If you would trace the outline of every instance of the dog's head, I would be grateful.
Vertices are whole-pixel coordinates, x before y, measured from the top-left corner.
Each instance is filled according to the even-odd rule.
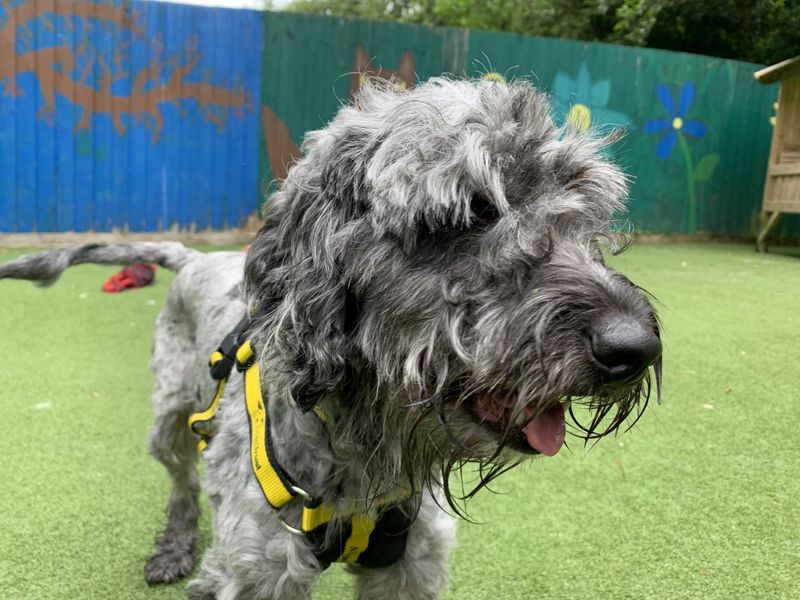
[[[613,241],[611,215],[622,211],[627,185],[621,172],[603,157],[601,137],[552,124],[547,98],[526,83],[509,84],[435,79],[405,93],[380,83],[363,88],[352,107],[343,108],[326,128],[307,134],[303,158],[292,169],[282,189],[267,201],[264,226],[247,256],[246,291],[255,322],[255,340],[271,370],[280,370],[280,384],[305,410],[323,400],[338,416],[338,421],[380,462],[379,471],[399,474],[409,463],[441,464],[446,471],[465,459],[503,465],[526,453],[555,454],[564,442],[566,413],[586,438],[616,431],[631,413],[639,414],[650,393],[649,367],[653,364],[660,388],[660,343],[656,316],[644,292],[604,264],[602,246]],[[570,400],[589,406],[588,422],[571,419]]]

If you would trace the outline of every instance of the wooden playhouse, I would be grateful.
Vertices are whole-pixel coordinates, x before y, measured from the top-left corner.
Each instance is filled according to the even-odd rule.
[[[766,251],[768,234],[784,213],[800,213],[800,56],[756,71],[753,76],[761,83],[766,84],[780,82],[781,86],[777,110],[777,117],[774,128],[762,204],[762,224],[757,239],[757,247],[759,251]]]

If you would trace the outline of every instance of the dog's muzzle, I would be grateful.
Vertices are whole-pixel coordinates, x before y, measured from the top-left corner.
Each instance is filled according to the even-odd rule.
[[[616,383],[627,384],[641,377],[645,370],[655,363],[661,354],[662,348],[661,340],[657,334],[637,320],[628,318],[620,314],[610,314],[595,322],[590,340],[591,353],[607,383]]]

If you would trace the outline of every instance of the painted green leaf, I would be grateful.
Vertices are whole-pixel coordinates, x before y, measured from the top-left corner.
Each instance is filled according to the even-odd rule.
[[[711,178],[719,162],[720,158],[720,154],[708,154],[701,159],[697,165],[694,174],[695,180],[701,182],[706,181]]]

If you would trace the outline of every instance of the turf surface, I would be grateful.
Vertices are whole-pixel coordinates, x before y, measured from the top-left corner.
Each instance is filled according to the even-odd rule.
[[[795,426],[799,417],[800,343],[800,258],[783,255],[756,255],[748,245],[638,245],[615,260],[616,266],[658,297],[664,327],[665,361],[664,404],[649,411],[633,430],[618,438],[603,440],[588,453],[578,441],[552,459],[536,460],[506,475],[494,486],[501,494],[482,493],[468,508],[480,525],[460,523],[446,599],[719,598],[800,598],[800,444]],[[1,418],[0,425],[0,599],[185,599],[184,584],[147,588],[141,569],[161,523],[169,485],[161,467],[146,455],[145,442],[150,417],[148,360],[152,327],[172,276],[160,269],[154,287],[117,295],[102,294],[98,287],[115,268],[84,266],[71,269],[55,287],[44,291],[22,282],[0,281]],[[336,565],[324,574],[314,600],[336,600],[351,597],[351,581]],[[210,543],[207,510],[202,526],[201,544]],[[1,262],[21,253],[0,251]]]

